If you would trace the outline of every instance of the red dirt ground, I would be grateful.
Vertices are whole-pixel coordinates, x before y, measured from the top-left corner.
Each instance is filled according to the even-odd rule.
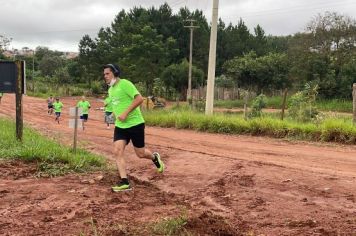
[[[0,235],[95,235],[151,235],[149,224],[163,219],[187,214],[188,222],[185,226],[186,230],[194,235],[356,235],[356,146],[287,141],[261,137],[237,136],[202,133],[194,131],[146,127],[147,148],[160,152],[167,168],[163,176],[156,173],[152,163],[135,157],[131,145],[127,150],[129,174],[134,184],[134,191],[122,193],[112,193],[109,188],[116,180],[116,172],[69,175],[56,178],[35,178],[36,164],[26,164],[19,162],[0,162]],[[76,98],[64,98],[63,118],[61,125],[55,124],[53,116],[47,115],[45,99],[24,97],[24,117],[25,123],[63,143],[72,144],[73,129],[68,128],[68,108],[76,103]],[[114,160],[112,152],[112,135],[113,129],[107,130],[103,121],[103,111],[91,109],[86,131],[79,130],[80,146],[90,151],[104,155],[112,164]],[[15,97],[6,93],[0,106],[0,115],[15,118]],[[102,102],[96,99],[90,99],[93,108],[101,108]]]

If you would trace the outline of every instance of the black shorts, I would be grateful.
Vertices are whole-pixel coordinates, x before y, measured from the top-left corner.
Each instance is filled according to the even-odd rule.
[[[85,121],[88,120],[88,114],[82,114],[82,116],[80,116],[80,119],[85,120]]]
[[[129,144],[130,140],[132,140],[133,146],[137,148],[143,148],[145,145],[145,133],[144,135],[145,124],[144,123],[128,128],[124,128],[115,127],[113,140],[115,141],[113,142],[120,140],[126,140],[126,145]]]
[[[55,114],[58,118],[59,116],[60,118],[61,112],[55,112]]]
[[[48,105],[48,109],[53,109],[53,105]]]

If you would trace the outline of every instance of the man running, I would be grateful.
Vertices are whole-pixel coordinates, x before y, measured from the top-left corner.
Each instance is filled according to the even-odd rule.
[[[77,103],[77,107],[82,109],[82,116],[81,114],[80,118],[82,121],[82,126],[83,130],[85,129],[84,124],[86,121],[87,123],[89,110],[91,107],[90,102],[86,100],[85,96],[82,96],[80,101]]]
[[[113,141],[114,139],[114,150],[116,157],[116,162],[121,180],[116,185],[112,186],[112,190],[115,192],[130,190],[131,186],[128,179],[126,171],[126,162],[124,154],[125,147],[131,140],[137,157],[149,159],[153,161],[159,173],[163,172],[165,167],[163,162],[160,157],[159,153],[155,152],[153,153],[149,150],[145,148],[145,125],[143,117],[140,110],[140,106],[143,102],[143,98],[134,85],[128,80],[120,78],[120,69],[117,65],[111,64],[104,65],[104,77],[105,81],[110,87],[108,93],[110,98],[112,99],[113,113],[116,118],[114,134]]]
[[[104,101],[105,117],[105,121],[107,125],[107,129],[109,129],[112,122],[113,117],[112,113],[113,111],[111,99],[109,96],[107,96]]]
[[[63,107],[63,106],[62,102],[60,102],[58,97],[54,100],[56,100],[53,104],[54,111],[56,116],[55,121],[57,121],[58,125],[60,122],[61,111]]]
[[[51,96],[47,99],[48,109],[48,114],[52,115],[53,111],[53,107],[54,99],[52,95],[49,95]]]
[[[2,96],[3,98],[3,93],[1,91],[0,94],[0,103],[1,105]]]

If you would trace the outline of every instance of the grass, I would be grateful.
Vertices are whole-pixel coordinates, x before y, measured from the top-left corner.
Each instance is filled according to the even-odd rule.
[[[296,139],[301,140],[315,141],[338,142],[348,144],[356,144],[356,126],[353,125],[351,118],[325,118],[317,123],[310,122],[306,123],[297,122],[289,118],[282,120],[278,119],[276,114],[264,114],[262,117],[245,120],[242,115],[236,114],[215,114],[212,116],[207,116],[202,113],[199,113],[185,109],[181,110],[172,110],[152,111],[144,113],[145,119],[148,125],[164,127],[171,127],[181,129],[189,129],[206,132],[230,134],[247,134],[280,138]]]
[[[14,159],[31,162],[38,162],[38,175],[43,176],[58,176],[73,172],[83,172],[101,169],[106,167],[105,159],[99,156],[80,149],[74,154],[70,148],[57,143],[42,136],[37,132],[29,128],[24,127],[23,141],[22,143],[16,140],[15,133],[15,123],[9,120],[0,118],[0,159]]]
[[[343,100],[333,99],[331,100],[320,100],[316,102],[317,109],[324,111],[345,112],[350,113],[354,112],[353,111],[353,107],[352,100]]]
[[[84,95],[91,89],[85,84],[64,85],[52,84],[48,84],[47,82],[41,81],[28,81],[27,84],[27,95],[37,97],[44,98],[48,98],[51,94],[53,97],[72,96],[79,96]]]
[[[184,226],[187,224],[188,220],[186,215],[178,215],[180,216],[169,218],[164,218],[157,222],[152,226],[152,231],[153,235],[163,235],[167,236],[176,235],[189,235]]]
[[[242,99],[238,100],[217,100],[214,102],[214,106],[216,107],[225,108],[230,108],[228,109],[235,108],[243,108],[244,106],[244,100]],[[281,109],[282,103],[282,97],[278,96],[274,96],[272,97],[267,97],[266,104],[266,108],[279,109]],[[247,102],[248,107],[251,107],[253,99],[249,99],[248,104]]]
[[[353,109],[352,100],[350,100],[330,99],[332,100],[317,100],[316,105],[317,109],[321,111],[325,111],[342,112],[352,113]],[[243,99],[239,100],[228,100],[224,101],[220,100],[215,101],[214,105],[215,107],[232,109],[230,108],[243,108],[244,104],[244,103]],[[282,97],[278,96],[273,96],[275,97],[267,97],[266,106],[266,108],[277,109],[281,109],[282,105]],[[251,107],[252,103],[252,99],[251,98],[248,102],[248,107]],[[287,106],[288,104],[288,98],[290,97],[287,97]]]

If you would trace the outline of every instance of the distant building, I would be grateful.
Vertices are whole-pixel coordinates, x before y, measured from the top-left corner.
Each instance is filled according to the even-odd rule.
[[[64,53],[64,57],[67,59],[73,59],[79,56],[79,53],[77,52],[62,52]]]

